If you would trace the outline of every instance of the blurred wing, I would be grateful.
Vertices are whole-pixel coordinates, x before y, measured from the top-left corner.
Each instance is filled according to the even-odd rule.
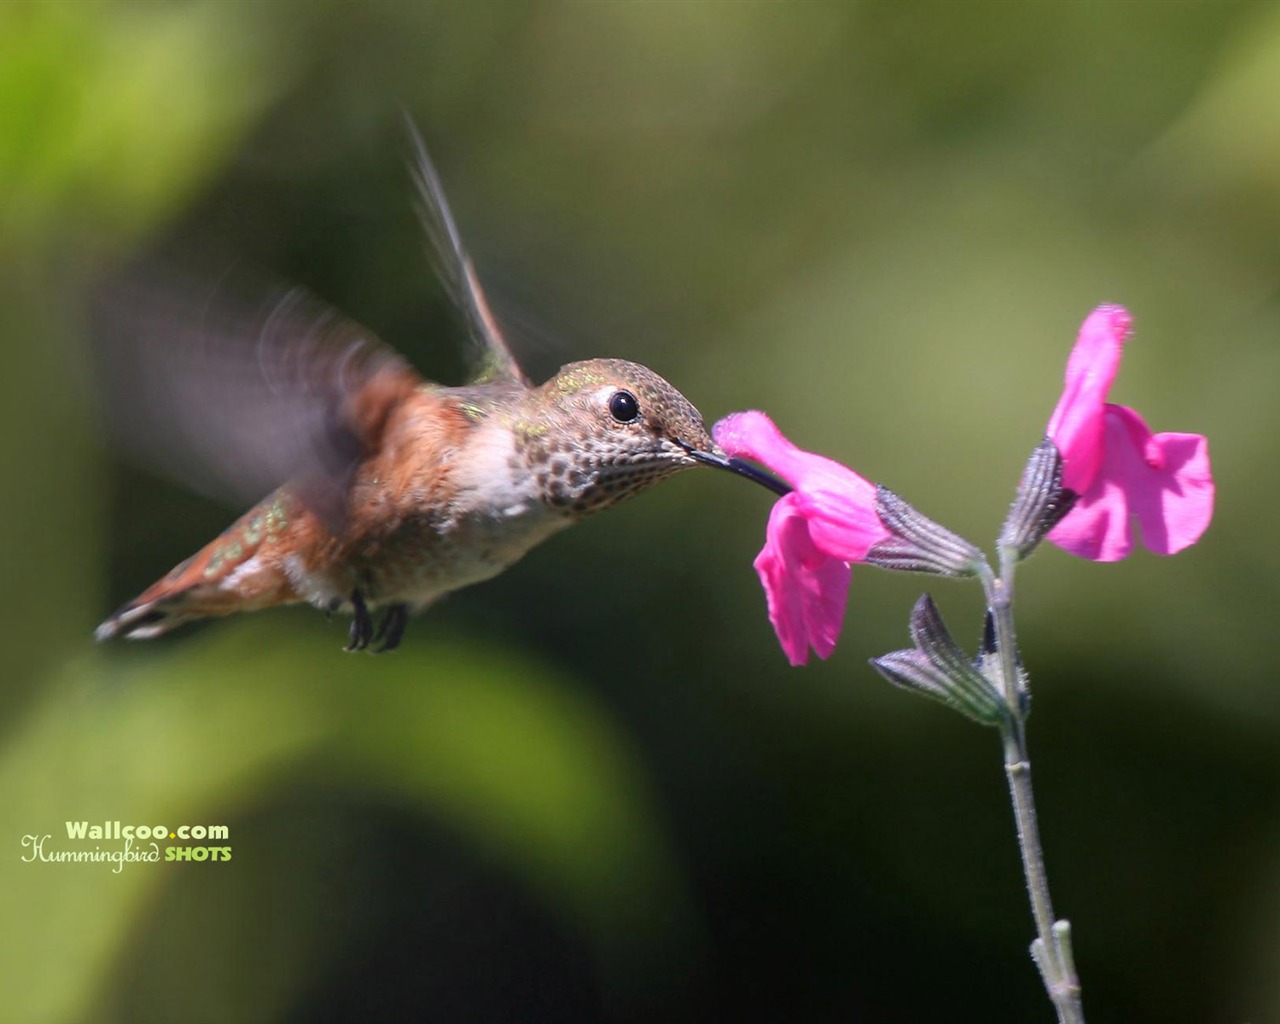
[[[422,139],[411,119],[406,115],[406,123],[414,153],[413,177],[419,193],[419,215],[427,235],[435,268],[451,299],[464,316],[469,334],[480,350],[476,378],[480,381],[508,378],[526,385],[530,383],[521,370],[498,326],[445,198],[442,185]]]
[[[216,283],[203,285],[172,271],[150,269],[114,286],[99,299],[92,327],[105,417],[113,434],[130,455],[204,493],[240,504],[255,502],[286,481],[334,533],[345,523],[348,487],[359,464],[379,447],[389,411],[422,383],[416,371],[368,332],[300,289],[279,289],[258,301],[243,298],[229,273]]]

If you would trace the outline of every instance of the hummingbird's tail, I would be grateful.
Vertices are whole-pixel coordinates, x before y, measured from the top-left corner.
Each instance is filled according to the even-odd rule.
[[[95,637],[99,642],[119,636],[131,639],[152,639],[190,621],[293,602],[300,599],[279,558],[270,557],[285,518],[282,500],[274,495],[244,516],[215,539],[111,615],[96,628]]]

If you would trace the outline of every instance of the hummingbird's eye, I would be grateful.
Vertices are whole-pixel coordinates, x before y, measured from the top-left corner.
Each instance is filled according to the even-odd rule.
[[[634,395],[627,391],[621,390],[614,393],[610,398],[608,404],[609,411],[615,420],[622,423],[630,423],[637,419],[640,414],[639,404]]]

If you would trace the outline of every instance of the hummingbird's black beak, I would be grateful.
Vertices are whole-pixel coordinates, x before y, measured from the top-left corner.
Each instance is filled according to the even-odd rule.
[[[781,496],[792,492],[792,487],[769,472],[736,457],[731,457],[721,453],[712,453],[700,450],[682,442],[676,441],[693,459],[712,467],[729,471],[753,481]]]

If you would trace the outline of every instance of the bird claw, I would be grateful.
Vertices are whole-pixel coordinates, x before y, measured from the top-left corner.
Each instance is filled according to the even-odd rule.
[[[403,637],[408,619],[408,606],[403,603],[396,603],[389,606],[375,630],[373,617],[359,590],[352,592],[353,617],[349,634],[349,643],[344,650],[351,652],[369,649],[371,643],[380,642],[371,652],[376,654],[392,651],[398,647]]]
[[[349,652],[366,649],[374,635],[374,629],[372,617],[364,600],[359,590],[354,590],[351,596],[351,601],[353,608],[353,617],[349,632],[349,643],[344,649]]]
[[[408,620],[408,606],[403,603],[397,603],[388,607],[373,638],[382,642],[371,652],[376,654],[385,653],[396,649],[402,640]]]

